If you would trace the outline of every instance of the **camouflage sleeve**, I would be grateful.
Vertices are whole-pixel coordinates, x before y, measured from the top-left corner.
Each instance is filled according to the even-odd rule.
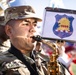
[[[0,75],[27,75],[25,74],[30,75],[30,73],[26,66],[27,65],[23,65],[25,64],[21,62],[23,61],[21,61],[12,55],[7,53],[3,53],[5,54],[1,54],[0,57]]]
[[[5,66],[6,62],[0,62],[0,75],[7,75],[8,70]]]
[[[13,63],[14,62],[6,63],[8,62],[3,62],[1,63],[0,64],[0,75],[20,75],[18,69],[21,67],[19,66],[18,65]]]
[[[10,57],[6,56],[7,55],[2,53],[2,54],[0,54],[0,75],[12,75],[13,74],[13,70],[10,68],[10,65],[9,65],[10,63],[9,62],[12,61],[10,60]],[[9,63],[9,64],[8,64]]]
[[[15,61],[7,62],[0,62],[0,75],[27,75],[25,74],[30,75],[30,73],[26,66],[20,61],[18,60],[13,60]]]

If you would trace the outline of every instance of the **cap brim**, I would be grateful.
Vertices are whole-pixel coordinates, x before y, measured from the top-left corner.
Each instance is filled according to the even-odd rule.
[[[40,22],[43,20],[41,19],[36,16],[28,15],[26,15],[22,17],[18,17],[18,19],[24,19],[33,18]]]
[[[23,17],[19,16],[21,17],[18,17],[22,19],[23,18],[33,18],[40,22],[42,21],[42,19],[38,17],[35,13],[26,12],[27,15],[21,16]]]

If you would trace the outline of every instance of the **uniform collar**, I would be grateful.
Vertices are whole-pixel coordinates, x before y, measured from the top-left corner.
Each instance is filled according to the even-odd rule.
[[[20,50],[19,50],[16,48],[11,44],[11,47],[9,51],[11,53],[19,59],[22,60],[20,59],[25,58],[25,60],[31,64],[35,63],[34,60],[27,56],[21,53]]]

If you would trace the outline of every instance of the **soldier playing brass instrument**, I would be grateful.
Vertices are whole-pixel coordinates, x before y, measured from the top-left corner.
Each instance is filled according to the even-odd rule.
[[[43,21],[41,19],[37,17],[32,7],[30,6],[17,6],[15,7],[11,7],[7,8],[4,12],[5,18],[5,31],[9,38],[11,42],[11,46],[9,50],[6,51],[1,54],[0,55],[0,75],[46,75],[40,71],[36,65],[35,61],[34,60],[30,58],[30,52],[33,50],[34,46],[35,40],[31,38],[32,35],[33,37],[36,32],[37,22]]]

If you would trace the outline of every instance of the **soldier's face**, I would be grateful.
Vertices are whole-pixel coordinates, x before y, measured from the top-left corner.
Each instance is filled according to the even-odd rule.
[[[12,43],[14,43],[18,44],[18,45],[21,49],[25,49],[29,50],[33,48],[33,44],[34,40],[30,37],[32,36],[36,33],[37,23],[38,22],[34,19],[26,19],[22,20],[17,20],[12,27],[10,24],[9,29],[10,27],[10,33],[8,35],[10,38]]]

